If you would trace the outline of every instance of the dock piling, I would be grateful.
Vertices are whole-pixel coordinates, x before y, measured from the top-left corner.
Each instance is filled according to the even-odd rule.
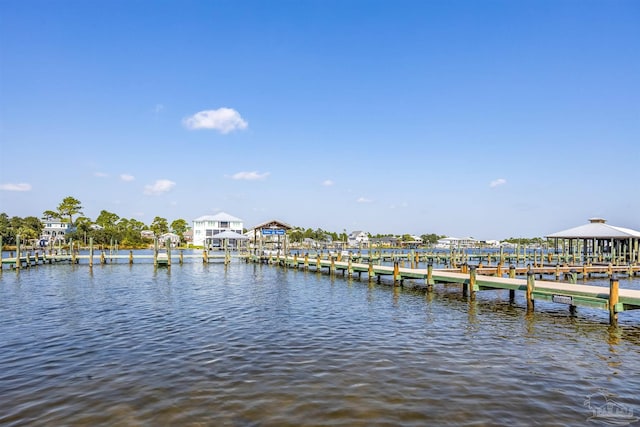
[[[533,293],[535,285],[535,279],[534,274],[532,271],[528,271],[527,274],[527,286],[526,293],[527,307],[527,311],[532,311],[534,308],[534,304]]]
[[[613,275],[610,280],[609,301],[609,319],[611,325],[616,325],[618,320],[618,316],[619,290],[619,282],[617,276]]]

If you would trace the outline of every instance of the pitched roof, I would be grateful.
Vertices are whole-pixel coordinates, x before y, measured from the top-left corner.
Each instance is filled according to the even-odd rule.
[[[289,230],[293,228],[292,226],[284,222],[279,220],[274,219],[262,223],[255,226],[250,229],[250,230],[266,228],[281,228],[287,230]]]
[[[235,217],[224,212],[220,212],[220,213],[213,215],[205,215],[197,218],[193,221],[219,221],[238,222],[242,222],[242,219]]]
[[[547,235],[546,238],[588,238],[609,239],[640,238],[640,231],[633,230],[628,228],[619,227],[606,224],[602,219],[595,218],[590,220],[590,223],[579,226]]]
[[[214,239],[227,239],[246,240],[250,238],[246,236],[229,230],[210,236]]]

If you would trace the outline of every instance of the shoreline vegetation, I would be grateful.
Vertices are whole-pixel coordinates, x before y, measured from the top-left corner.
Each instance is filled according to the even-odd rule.
[[[49,249],[58,247],[60,242],[63,248],[68,248],[70,241],[88,248],[91,238],[95,247],[114,247],[115,243],[120,250],[153,249],[154,239],[143,236],[143,232],[152,232],[155,237],[168,233],[177,234],[181,242],[177,249],[197,249],[186,242],[185,235],[190,229],[190,223],[180,217],[170,223],[167,219],[157,216],[148,224],[133,218],[125,218],[103,209],[95,220],[83,215],[81,202],[72,196],[64,198],[55,210],[45,210],[40,217],[30,216],[22,218],[16,216],[10,217],[4,212],[0,213],[0,235],[5,250],[15,250],[16,238],[19,236],[25,247],[31,246],[35,249]],[[315,241],[320,248],[335,249],[341,245],[344,250],[348,237],[346,228],[340,233],[318,229],[295,227],[287,232],[287,239],[291,245],[303,245],[307,238]],[[419,236],[422,241],[416,242],[411,234],[377,234],[367,233],[370,238],[395,238],[400,244],[389,249],[401,248],[410,243],[415,248],[431,248],[442,238],[448,236],[432,233]],[[69,225],[63,241],[41,248],[39,243],[43,236],[44,224],[47,220]],[[505,242],[525,246],[533,245],[539,247],[547,243],[541,238],[511,238],[502,240]]]

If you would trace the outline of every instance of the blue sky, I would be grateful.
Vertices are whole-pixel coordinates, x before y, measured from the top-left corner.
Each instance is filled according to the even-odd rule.
[[[188,219],[223,211],[243,219],[246,227],[274,218],[299,226],[337,231],[364,230],[373,233],[431,233],[485,239],[540,236],[585,223],[591,216],[605,217],[610,224],[640,229],[640,2],[607,0],[377,1],[324,0],[268,1],[63,1],[3,0],[0,5],[0,211],[12,216],[39,216],[45,210],[54,210],[66,195],[81,200],[85,215],[95,219],[102,209],[150,224],[155,216]]]

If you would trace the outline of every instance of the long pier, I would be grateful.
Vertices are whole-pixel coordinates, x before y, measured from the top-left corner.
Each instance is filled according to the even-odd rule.
[[[619,289],[619,280],[615,274],[611,273],[610,287],[583,285],[575,283],[576,273],[571,272],[570,283],[565,283],[535,279],[535,269],[530,268],[526,270],[526,278],[515,278],[517,270],[514,266],[508,269],[509,277],[481,274],[476,266],[470,266],[467,270],[435,269],[429,264],[426,269],[401,267],[397,261],[392,266],[379,264],[354,262],[350,257],[345,261],[339,261],[334,257],[323,258],[317,255],[314,260],[307,255],[254,256],[248,259],[253,262],[267,263],[308,270],[312,269],[319,272],[325,269],[330,275],[339,272],[349,277],[367,275],[369,281],[376,280],[380,281],[380,276],[391,276],[394,285],[399,286],[406,279],[418,280],[430,292],[435,284],[461,284],[463,294],[474,300],[477,292],[488,290],[509,290],[510,300],[514,300],[516,291],[525,293],[528,310],[533,310],[536,300],[550,301],[556,303],[568,305],[572,312],[577,305],[607,310],[611,324],[617,324],[618,313],[630,310],[640,309],[640,290]],[[632,275],[638,273],[638,268],[626,271]],[[612,272],[610,264],[607,271]],[[558,271],[556,266],[552,272]],[[596,266],[589,271],[595,271]]]
[[[50,253],[34,251],[6,258],[0,258],[0,267],[15,269],[27,268],[43,264],[65,263],[72,264],[78,264],[83,263],[91,266],[98,264],[102,265],[117,262],[123,262],[131,264],[142,262],[152,262],[158,266],[169,266],[173,263],[183,264],[185,260],[190,259],[202,260],[203,263],[220,262],[227,264],[233,259],[246,259],[249,255],[245,253],[239,253],[227,251],[213,251],[203,250],[199,253],[185,253],[184,248],[172,251],[160,251],[150,254],[135,254],[130,250],[128,254],[114,253],[102,250],[87,254],[80,254],[74,251],[70,253],[64,251],[60,252],[52,251]]]

